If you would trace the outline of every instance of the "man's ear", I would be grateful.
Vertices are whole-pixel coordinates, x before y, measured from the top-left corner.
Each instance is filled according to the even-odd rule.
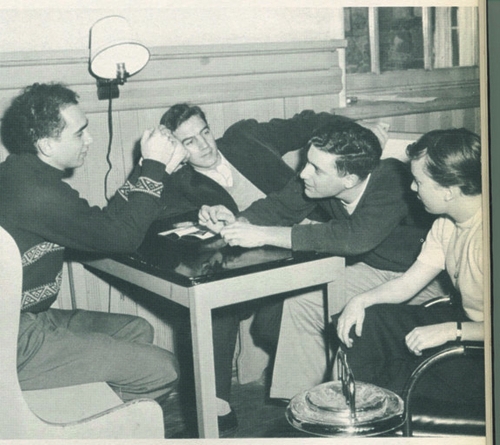
[[[461,191],[460,187],[456,186],[449,186],[451,187],[447,187],[444,196],[445,201],[448,202],[452,200],[457,198],[461,193]]]
[[[343,179],[344,181],[344,185],[346,189],[350,189],[354,187],[358,184],[359,184],[360,180],[357,174],[346,174]]]
[[[35,145],[40,154],[46,157],[50,157],[52,154],[52,148],[50,144],[49,138],[42,138],[37,141]]]

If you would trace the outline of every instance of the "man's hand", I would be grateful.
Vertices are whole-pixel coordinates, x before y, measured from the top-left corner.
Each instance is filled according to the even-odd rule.
[[[362,333],[362,328],[365,316],[365,305],[361,297],[362,296],[356,296],[350,300],[348,304],[344,308],[341,315],[338,320],[337,329],[337,334],[340,340],[349,348],[353,346],[353,341],[349,335],[351,329],[355,324],[355,332],[358,337],[361,337]]]
[[[169,174],[176,170],[188,157],[188,152],[183,146],[172,134],[166,127],[161,125],[158,127],[145,130],[141,138],[141,151],[143,159],[151,159],[162,163],[166,166],[166,170]]]
[[[269,237],[265,227],[253,225],[247,222],[237,221],[222,228],[220,233],[223,239],[231,246],[239,246],[249,248],[262,246],[268,243],[266,241]]]
[[[203,205],[199,211],[198,216],[199,224],[204,226],[215,233],[219,233],[224,226],[232,223],[236,221],[234,214],[228,209],[222,205],[211,206]]]
[[[380,142],[382,149],[384,148],[386,143],[389,138],[389,134],[388,131],[391,126],[387,123],[382,122],[378,121],[376,122],[370,121],[366,121],[362,120],[357,122],[362,126],[372,131],[376,135]]]
[[[421,356],[424,349],[433,348],[454,340],[456,335],[456,324],[452,322],[438,324],[418,327],[415,327],[405,338],[406,344],[409,350],[417,356]]]
[[[170,174],[178,170],[184,166],[189,158],[189,154],[182,144],[178,142],[175,146],[174,152],[170,160],[166,165],[165,170],[168,174]]]

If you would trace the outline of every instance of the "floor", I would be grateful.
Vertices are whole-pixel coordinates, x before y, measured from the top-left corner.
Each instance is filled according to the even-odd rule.
[[[235,378],[233,378],[232,395],[232,406],[238,417],[238,428],[230,434],[220,436],[226,438],[311,438],[316,437],[294,429],[287,421],[285,415],[286,403],[268,398],[266,386],[262,380],[242,385],[238,384]],[[162,405],[164,412],[164,418],[166,438],[175,438],[182,439],[198,437],[197,433],[196,420],[194,406],[188,407],[182,405],[179,393],[174,392]],[[400,433],[385,433],[382,437],[399,437]]]
[[[236,438],[275,438],[306,437],[306,435],[296,430],[289,425],[285,417],[286,404],[272,400],[267,397],[266,385],[261,380],[243,385],[239,384],[233,379],[232,396],[232,406],[238,417],[238,428],[230,434],[223,437]],[[194,413],[194,407],[182,403],[178,392],[174,392],[162,405],[165,415],[164,415],[166,434],[166,438],[192,438],[197,437],[196,419]]]

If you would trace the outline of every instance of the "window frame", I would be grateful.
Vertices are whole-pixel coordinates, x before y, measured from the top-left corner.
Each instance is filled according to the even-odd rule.
[[[364,73],[350,73],[345,75],[345,95],[346,103],[340,106],[351,108],[347,103],[356,103],[351,112],[356,115],[355,107],[361,115],[397,115],[406,114],[405,108],[409,113],[417,113],[431,111],[435,109],[470,108],[479,107],[479,62],[473,65],[438,68],[433,67],[432,58],[433,54],[432,17],[432,7],[422,7],[422,23],[424,58],[424,68],[400,70],[380,71],[380,59],[374,61],[371,56],[372,71]],[[437,100],[421,104],[398,102],[391,103],[377,102],[376,95],[396,95],[406,97],[418,96],[429,97],[436,97]],[[368,7],[369,22],[373,25],[369,29],[370,49],[373,42],[378,42],[378,7]],[[479,45],[479,33],[477,28],[472,30],[476,34],[477,45]],[[476,21],[480,13],[477,7],[472,7],[475,11]],[[367,96],[372,96],[374,101],[367,100]],[[360,110],[365,105],[366,111]]]

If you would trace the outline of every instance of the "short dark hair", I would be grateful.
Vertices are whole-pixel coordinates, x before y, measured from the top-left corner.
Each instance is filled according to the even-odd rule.
[[[336,165],[337,169],[340,174],[355,174],[362,180],[366,178],[374,169],[379,163],[382,152],[380,142],[374,133],[370,130],[360,125],[353,121],[338,119],[327,123],[315,130],[308,144],[308,148],[312,145],[321,150],[339,156],[336,160]]]
[[[481,141],[478,135],[464,128],[458,129],[434,130],[425,134],[416,142],[407,147],[407,153],[411,161],[425,157],[425,167],[427,172],[432,179],[443,187],[459,186],[464,195],[479,195],[482,189],[481,172]]]
[[[173,132],[183,123],[189,119],[194,116],[199,116],[207,125],[207,121],[204,113],[200,107],[195,105],[190,105],[186,103],[180,103],[172,106],[164,113],[159,123],[163,125],[168,129]]]
[[[61,83],[53,83],[45,84],[36,83],[23,89],[22,93],[15,97],[2,118],[1,135],[3,145],[12,153],[20,153],[24,152],[37,153],[36,142],[44,137],[58,137],[64,128],[66,123],[61,115],[60,111],[70,104],[78,104],[78,95]]]

